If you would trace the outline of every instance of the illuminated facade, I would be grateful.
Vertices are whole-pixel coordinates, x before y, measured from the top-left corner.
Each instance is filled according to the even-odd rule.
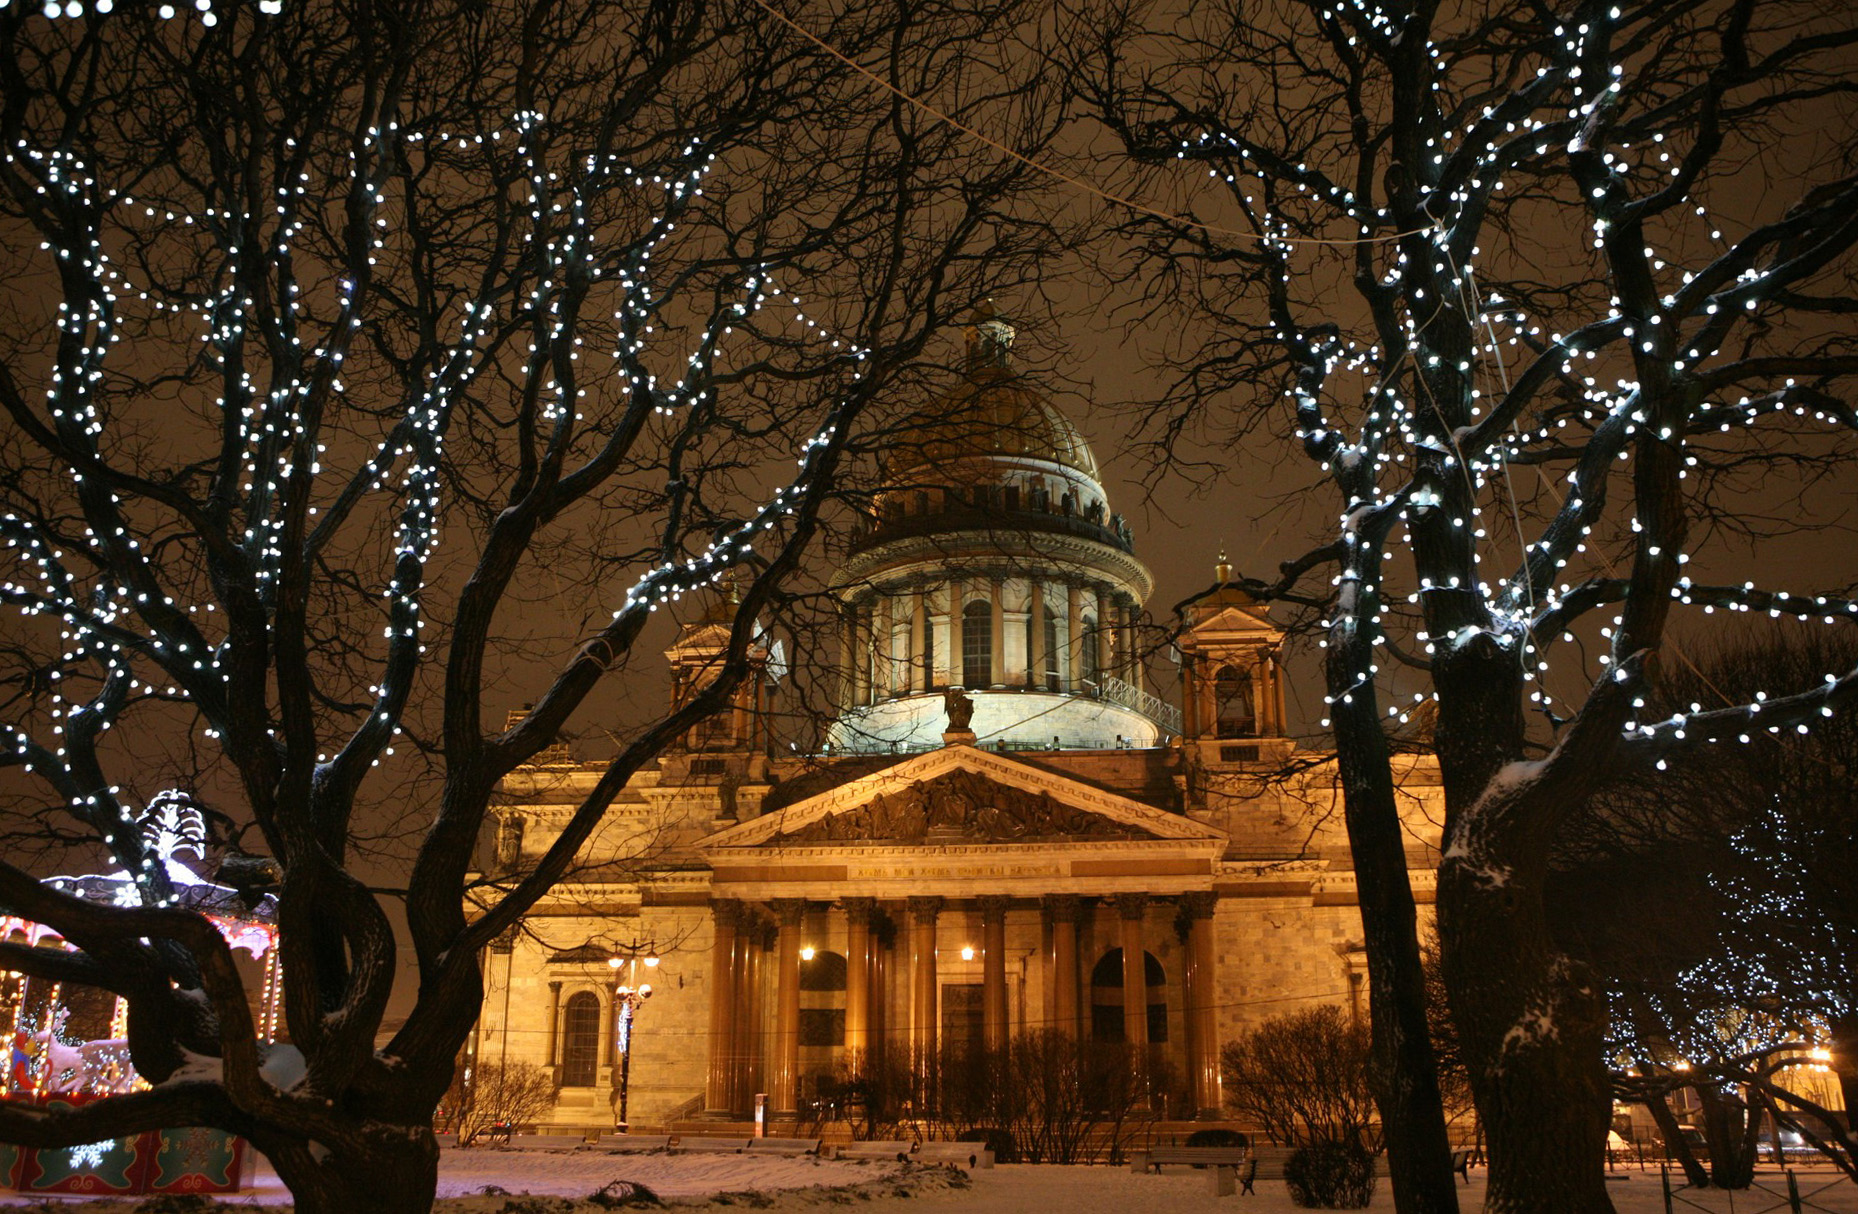
[[[1010,370],[1011,328],[983,313],[970,331],[966,386],[906,428],[866,531],[830,582],[841,608],[836,677],[839,707],[816,756],[770,755],[767,708],[781,657],[771,642],[754,653],[763,673],[739,690],[732,706],[631,782],[583,853],[583,867],[487,958],[487,996],[474,1056],[547,1066],[559,1087],[551,1127],[610,1127],[617,1117],[620,1057],[612,956],[633,946],[664,954],[630,1039],[630,1112],[633,1125],[745,1118],[761,1094],[776,1121],[810,1107],[821,1081],[881,1052],[920,1059],[951,1040],[997,1043],[1039,1027],[1137,1045],[1173,1075],[1170,1114],[1212,1116],[1220,1109],[1218,1046],[1243,1026],[1314,1002],[1337,1002],[1366,1016],[1365,962],[1351,868],[1330,772],[1287,736],[1277,627],[1220,562],[1214,587],[1182,604],[1174,634],[1136,628],[1152,585],[1125,520],[1111,511],[1092,454],[1070,423]],[[513,870],[546,848],[602,768],[560,760],[517,771],[502,787],[497,863]],[[1415,754],[1401,768],[1415,892],[1430,903],[1441,803],[1433,763]],[[669,653],[675,698],[692,692],[728,641],[729,604],[685,625]],[[1157,697],[1145,672],[1179,660],[1179,700]]]

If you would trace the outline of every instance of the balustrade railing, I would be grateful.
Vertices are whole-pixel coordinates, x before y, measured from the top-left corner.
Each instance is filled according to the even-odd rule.
[[[1114,676],[1104,675],[1099,680],[1100,696],[1103,700],[1140,713],[1177,735],[1183,731],[1183,718],[1180,708],[1165,701],[1151,693],[1136,687]]]

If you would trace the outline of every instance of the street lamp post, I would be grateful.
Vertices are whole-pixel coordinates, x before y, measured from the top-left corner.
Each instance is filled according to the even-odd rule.
[[[654,947],[635,945],[625,953],[610,956],[607,963],[615,972],[616,1037],[615,1041],[619,1057],[618,1102],[615,1132],[625,1133],[628,1129],[628,1097],[632,1027],[639,1008],[653,994],[650,982],[637,982],[637,968],[642,961],[648,970],[655,969],[660,960]]]

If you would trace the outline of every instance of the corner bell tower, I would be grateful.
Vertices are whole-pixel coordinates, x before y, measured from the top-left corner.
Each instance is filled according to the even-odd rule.
[[[1189,743],[1206,744],[1208,760],[1253,760],[1263,757],[1258,740],[1281,740],[1285,736],[1286,720],[1279,653],[1284,634],[1269,618],[1267,607],[1233,582],[1233,571],[1222,548],[1217,560],[1215,585],[1179,605],[1183,627],[1178,643],[1182,656],[1183,735]]]

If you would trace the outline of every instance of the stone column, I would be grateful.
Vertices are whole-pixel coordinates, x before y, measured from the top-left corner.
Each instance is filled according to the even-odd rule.
[[[768,924],[757,912],[738,929],[743,943],[741,972],[742,996],[738,1009],[738,1039],[741,1057],[737,1096],[737,1111],[747,1111],[762,1081],[763,1017],[761,988]]]
[[[734,975],[736,956],[736,929],[740,907],[733,900],[718,900],[712,903],[713,925],[709,1022],[710,1056],[705,1095],[705,1112],[714,1115],[726,1114],[731,1108],[731,1075],[736,1052]]]
[[[1053,1017],[1055,1028],[1075,1038],[1079,1032],[1078,1015],[1079,978],[1077,943],[1077,927],[1081,901],[1077,895],[1059,894],[1044,897],[1044,908],[1051,924],[1052,946],[1050,977],[1053,991]]]
[[[1180,900],[1182,915],[1186,922],[1187,996],[1184,1020],[1187,1026],[1187,1076],[1192,1097],[1200,1118],[1217,1118],[1223,1115],[1217,1027],[1217,999],[1215,981],[1214,913],[1218,897],[1209,891],[1184,894]]]
[[[772,1110],[777,1117],[797,1115],[799,1008],[799,981],[801,929],[807,903],[798,899],[781,899],[771,903],[779,924],[776,951],[777,1010],[769,1093]]]
[[[604,1067],[609,1068],[609,1078],[616,1078],[610,1069],[617,1065],[617,1021],[618,1006],[614,990],[610,986],[601,989],[602,1015],[597,1056]]]
[[[881,1059],[890,1047],[894,1034],[896,1017],[893,1013],[890,995],[891,952],[894,941],[894,924],[880,905],[873,913],[869,938],[870,960],[870,997],[867,1053],[873,1061]]]
[[[990,687],[1004,687],[1006,681],[1005,668],[1005,620],[1003,599],[1004,589],[1001,578],[993,578],[990,583],[991,629],[991,660]]]
[[[870,1014],[872,989],[871,920],[876,905],[873,898],[847,898],[842,901],[848,928],[845,1045],[846,1055],[855,1069],[863,1069],[869,1052]]]
[[[554,1067],[559,1065],[560,994],[562,985],[561,981],[551,981],[548,983],[550,994],[547,1045],[547,1065]]]
[[[1148,895],[1137,893],[1124,893],[1115,895],[1115,903],[1121,922],[1121,944],[1123,959],[1123,999],[1125,1030],[1125,1040],[1139,1051],[1145,1051],[1147,1044],[1147,1003],[1143,922],[1148,901]]]
[[[1010,1035],[1007,1002],[1005,963],[1005,915],[1010,898],[1002,895],[987,895],[975,900],[982,914],[983,932],[983,1015],[985,1041],[989,1048],[998,1051],[1006,1048]]]
[[[1183,649],[1181,665],[1181,702],[1183,718],[1183,733],[1186,738],[1193,739],[1201,736],[1196,667],[1198,659],[1193,652]]]
[[[1035,578],[1031,583],[1028,632],[1028,660],[1027,687],[1035,689],[1044,689],[1047,664],[1045,648],[1046,636],[1044,625],[1044,585],[1042,580]]]
[[[911,922],[912,1002],[911,1041],[919,1060],[934,1057],[937,1039],[938,983],[935,951],[937,919],[944,902],[941,897],[913,897],[906,900]]]

